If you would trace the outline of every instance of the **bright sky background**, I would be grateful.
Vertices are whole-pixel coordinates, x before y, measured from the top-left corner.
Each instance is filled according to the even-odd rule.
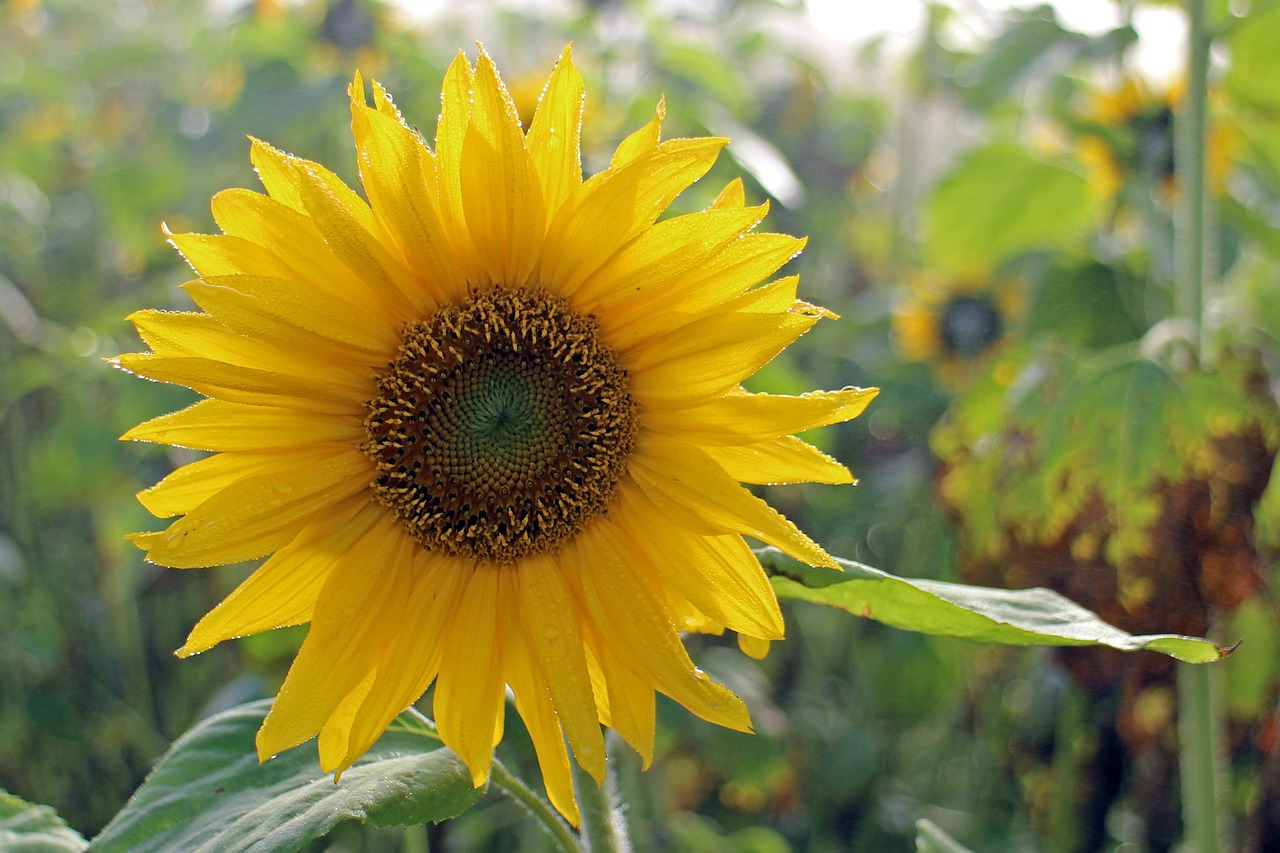
[[[817,29],[834,40],[856,44],[877,33],[897,34],[907,39],[914,38],[924,21],[925,3],[918,0],[806,0],[809,16]],[[1132,56],[1134,63],[1152,81],[1166,81],[1175,76],[1181,66],[1185,33],[1184,16],[1179,8],[1142,6],[1134,12],[1134,25],[1141,36]],[[1091,34],[1098,34],[1120,26],[1119,4],[1112,0],[1058,0],[1052,3],[1064,27]],[[1001,10],[1017,7],[1028,8],[1038,5],[1037,0],[973,0],[959,5],[967,10],[966,19],[978,20],[982,9],[996,18]]]
[[[914,43],[924,21],[926,0],[804,0],[810,20],[817,31],[837,43],[858,44],[883,33],[899,37],[904,48]],[[1152,83],[1164,82],[1176,77],[1181,66],[1186,27],[1182,10],[1175,6],[1155,6],[1143,5],[1134,10],[1134,25],[1140,37],[1129,59]],[[1065,28],[1097,35],[1119,26],[1121,20],[1117,0],[1049,0]],[[960,0],[953,4],[961,10],[961,17],[983,37],[991,33],[983,31],[983,18],[987,18],[992,32],[998,25],[1001,11],[1011,8],[1029,8],[1042,4],[1045,0]],[[457,0],[391,0],[412,19],[427,20],[447,9],[457,10]],[[570,0],[496,0],[496,5],[568,12],[572,7]],[[659,5],[666,4],[677,7],[701,0],[660,0]],[[476,5],[476,10],[493,2]]]

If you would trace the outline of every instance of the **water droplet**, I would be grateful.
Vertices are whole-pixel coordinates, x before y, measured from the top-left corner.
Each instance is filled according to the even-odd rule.
[[[275,491],[282,495],[290,494],[293,490],[293,485],[286,483],[279,483],[275,485]]]
[[[544,631],[544,636],[549,641],[555,641],[559,636],[559,632],[557,628],[553,627],[547,627]]]
[[[267,501],[269,507],[273,508],[277,508],[281,506],[283,502],[280,498],[272,498]]]

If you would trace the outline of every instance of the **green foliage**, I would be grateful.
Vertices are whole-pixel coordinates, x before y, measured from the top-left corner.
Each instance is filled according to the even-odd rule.
[[[1255,435],[1272,450],[1280,444],[1280,418],[1274,406],[1254,390],[1254,375],[1247,364],[1226,360],[1213,372],[1176,373],[1146,358],[1101,358],[1080,362],[1049,355],[1031,363],[1015,382],[1005,385],[990,374],[954,406],[950,417],[933,435],[934,450],[949,468],[941,486],[944,494],[962,513],[977,551],[1000,560],[1014,541],[1048,545],[1063,535],[1091,501],[1100,500],[1108,522],[1089,535],[1094,549],[1105,543],[1107,558],[1118,565],[1150,552],[1152,531],[1163,505],[1156,486],[1192,479],[1236,475],[1224,461],[1219,442],[1238,436]],[[988,495],[1005,494],[1006,500],[993,502]]]
[[[1205,640],[1171,635],[1134,636],[1103,622],[1097,615],[1047,589],[1013,590],[992,589],[939,581],[903,578],[851,561],[839,560],[843,572],[805,566],[772,549],[766,549],[760,557],[775,573],[771,579],[778,597],[827,605],[904,630],[1009,645],[1043,645],[1066,646],[1103,645],[1126,651],[1149,650],[1164,653],[1186,662],[1203,663],[1218,660],[1230,652]]]
[[[51,807],[30,804],[0,788],[0,849],[12,853],[77,853],[87,848],[87,843],[81,835],[67,826]]]
[[[1084,235],[1095,213],[1085,178],[1071,170],[1042,160],[1022,146],[1010,143],[995,143],[972,151],[937,185],[924,210],[925,253],[931,268],[961,276],[992,269],[1016,254],[1034,249],[1059,248],[1072,245]]]
[[[962,846],[931,821],[923,819],[917,822],[916,853],[972,853],[968,849]]]
[[[1232,101],[1232,116],[1245,140],[1261,158],[1274,189],[1280,186],[1280,89],[1280,56],[1275,49],[1275,34],[1280,24],[1280,6],[1262,5],[1258,10],[1233,28],[1227,40],[1231,51],[1231,61],[1223,84]]]
[[[101,853],[188,850],[291,851],[332,831],[340,822],[361,821],[376,827],[406,826],[456,817],[480,798],[484,790],[473,788],[468,770],[455,754],[441,746],[432,728],[415,712],[404,713],[364,756],[343,774],[339,783],[321,772],[313,750],[290,750],[260,765],[252,741],[271,703],[267,700],[224,711],[198,724],[174,744],[117,817],[93,840],[92,849]]]

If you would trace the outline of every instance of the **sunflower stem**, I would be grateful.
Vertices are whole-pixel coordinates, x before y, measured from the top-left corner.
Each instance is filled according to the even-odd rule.
[[[600,786],[575,760],[571,759],[575,795],[582,815],[582,836],[586,853],[632,853],[633,849],[627,831],[626,822],[620,805],[613,759],[607,763],[604,784]]]
[[[583,848],[565,821],[556,813],[552,807],[505,767],[502,763],[495,759],[492,764],[490,774],[490,782],[503,793],[525,808],[554,842],[559,853],[582,853]]]
[[[1188,32],[1187,65],[1187,88],[1175,128],[1176,160],[1180,192],[1175,227],[1176,286],[1174,293],[1174,310],[1177,317],[1189,323],[1194,330],[1195,360],[1203,356],[1203,313],[1206,270],[1207,227],[1206,202],[1206,157],[1208,74],[1211,40],[1206,21],[1205,0],[1187,0]]]
[[[1178,701],[1181,779],[1184,819],[1186,826],[1185,840],[1189,853],[1219,853],[1222,849],[1222,828],[1219,822],[1222,795],[1220,758],[1223,754],[1216,673],[1208,665],[1180,664],[1178,668]]]

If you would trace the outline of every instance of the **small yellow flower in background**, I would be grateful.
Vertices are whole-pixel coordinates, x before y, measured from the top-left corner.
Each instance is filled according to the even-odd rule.
[[[1091,187],[1098,198],[1111,198],[1118,194],[1128,180],[1139,178],[1158,188],[1162,195],[1171,198],[1176,191],[1174,116],[1183,97],[1183,84],[1175,83],[1156,94],[1141,78],[1125,77],[1117,88],[1093,91],[1082,119],[1093,130],[1082,133],[1077,143],[1077,155],[1089,174]],[[1210,122],[1206,153],[1206,178],[1210,191],[1223,194],[1236,150],[1235,132],[1219,120]]]
[[[877,392],[857,388],[792,397],[746,393],[740,384],[828,313],[796,299],[796,276],[760,284],[802,249],[802,239],[755,231],[768,206],[747,207],[741,182],[730,183],[707,210],[657,221],[676,196],[708,171],[725,141],[713,138],[659,140],[662,113],[619,145],[607,170],[583,181],[578,150],[585,87],[565,48],[525,135],[492,60],[482,51],[474,69],[461,54],[447,71],[433,152],[375,82],[371,108],[358,75],[352,87],[352,124],[366,201],[325,168],[254,141],[250,155],[268,194],[234,189],[217,194],[211,208],[222,235],[176,234],[170,238],[200,277],[184,286],[202,312],[138,311],[131,318],[151,352],[118,356],[114,363],[141,376],[190,387],[209,398],[131,430],[125,437],[215,452],[138,495],[155,516],[180,516],[165,530],[131,537],[158,564],[184,569],[269,557],[246,581],[197,624],[179,654],[192,656],[230,638],[309,621],[309,633],[256,740],[262,760],[318,736],[321,767],[340,772],[356,761],[397,716],[435,682],[434,714],[441,736],[483,785],[501,733],[506,687],[531,733],[553,805],[577,823],[566,743],[598,781],[606,770],[602,723],[616,730],[650,763],[657,690],[709,721],[743,731],[751,726],[742,700],[693,666],[678,632],[734,630],[744,648],[759,655],[784,629],[771,586],[743,536],[754,537],[813,565],[835,566],[829,555],[741,483],[853,482],[847,470],[791,433],[856,417]]]
[[[1023,296],[1021,288],[1014,282],[999,284],[988,279],[947,280],[928,274],[922,274],[901,291],[891,319],[899,352],[908,361],[928,362],[936,368],[945,382],[954,384],[962,379],[967,365],[981,358],[998,346],[1008,333],[1009,323],[1021,312]]]

